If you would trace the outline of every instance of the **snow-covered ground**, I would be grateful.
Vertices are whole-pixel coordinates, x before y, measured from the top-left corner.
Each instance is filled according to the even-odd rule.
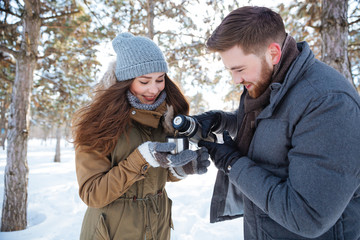
[[[61,163],[54,163],[55,140],[42,141],[42,140],[33,139],[29,141],[28,154],[29,174],[28,197],[28,226],[25,230],[13,232],[0,232],[0,240],[72,240],[78,239],[86,206],[78,196],[78,186],[76,180],[74,158],[74,152],[72,144],[62,141]],[[175,228],[170,239],[177,240],[243,240],[243,225],[242,218],[214,224],[209,224],[209,207],[216,174],[215,166],[211,165],[207,174],[198,176],[190,176],[184,180],[176,183],[168,183],[166,188],[169,196],[173,201],[173,211],[172,215]],[[6,164],[6,150],[0,148],[0,208],[2,208],[4,189],[4,172]]]

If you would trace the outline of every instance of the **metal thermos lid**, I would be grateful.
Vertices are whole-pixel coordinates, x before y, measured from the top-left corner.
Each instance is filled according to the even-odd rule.
[[[184,130],[188,129],[190,123],[189,122],[186,118],[186,116],[182,115],[177,115],[173,120],[173,125],[174,129],[181,131],[186,131]]]

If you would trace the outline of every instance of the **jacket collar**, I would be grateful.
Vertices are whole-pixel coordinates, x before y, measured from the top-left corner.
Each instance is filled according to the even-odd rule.
[[[160,106],[153,111],[137,109],[133,107],[131,108],[130,113],[130,118],[134,121],[139,123],[142,125],[154,128],[158,128],[160,120],[163,115],[166,111],[166,102],[164,101]]]
[[[301,42],[296,44],[300,53],[291,65],[288,70],[284,80],[282,83],[273,83],[270,85],[271,93],[270,99],[270,103],[260,114],[256,120],[256,126],[260,119],[268,118],[272,116],[274,110],[278,104],[290,89],[300,80],[303,73],[306,69],[315,62],[315,58],[309,46],[306,42]]]

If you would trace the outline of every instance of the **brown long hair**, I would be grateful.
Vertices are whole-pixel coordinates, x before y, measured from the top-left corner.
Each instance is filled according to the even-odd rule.
[[[276,41],[281,47],[286,35],[283,20],[279,14],[266,7],[245,6],[234,10],[225,17],[221,23],[215,30],[205,44],[210,51],[220,52],[225,51],[235,46],[240,46],[246,54],[252,53],[257,54],[259,53],[271,43]]]
[[[83,151],[96,150],[105,155],[107,155],[115,148],[117,141],[121,134],[126,134],[126,130],[130,124],[130,109],[131,107],[126,97],[126,93],[134,79],[117,82],[105,90],[96,91],[93,100],[87,105],[77,111],[74,115],[72,122],[72,131],[75,148],[81,147]],[[167,94],[166,101],[167,104],[173,106],[174,111],[174,115],[181,114],[189,114],[189,105],[185,97],[173,81],[165,74],[165,90]]]

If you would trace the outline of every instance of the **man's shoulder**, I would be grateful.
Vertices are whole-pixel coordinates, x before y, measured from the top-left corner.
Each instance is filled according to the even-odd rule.
[[[297,75],[296,83],[291,87],[288,90],[286,95],[284,95],[287,100],[286,102],[291,105],[297,106],[297,108],[301,109],[301,105],[305,109],[309,104],[324,101],[327,99],[341,99],[347,103],[345,104],[355,104],[360,106],[360,97],[351,82],[348,80],[341,74],[333,68],[316,59],[313,63]]]
[[[317,94],[322,95],[332,93],[346,93],[346,94],[358,96],[358,94],[353,86],[350,81],[346,79],[343,75],[336,70],[330,66],[318,60],[315,60],[314,64],[310,66],[308,70],[304,72],[302,77],[302,81],[297,82],[303,85],[308,91],[312,91]]]

